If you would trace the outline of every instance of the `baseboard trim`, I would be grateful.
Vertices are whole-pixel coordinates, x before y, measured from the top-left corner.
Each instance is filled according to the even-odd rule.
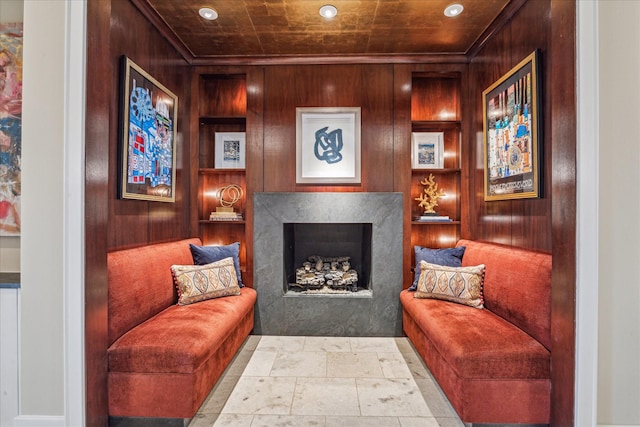
[[[508,423],[509,424],[497,423],[462,423],[467,427],[548,427],[550,424],[533,424],[529,423],[519,424],[521,423],[516,424]]]
[[[13,419],[13,427],[65,427],[65,416],[49,416],[27,415],[19,415]]]
[[[192,419],[190,418],[165,418],[143,417],[129,417],[109,416],[109,427],[187,427]]]

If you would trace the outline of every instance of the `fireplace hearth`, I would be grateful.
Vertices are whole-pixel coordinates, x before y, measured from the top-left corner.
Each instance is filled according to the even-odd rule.
[[[253,200],[254,224],[254,286],[258,294],[254,330],[256,334],[271,335],[343,336],[401,336],[401,312],[398,295],[402,288],[402,193],[352,193],[304,192],[300,193],[256,193]],[[342,273],[354,270],[357,275],[357,289],[341,289],[336,283],[316,289],[293,290],[290,285],[296,282],[296,274],[301,268],[304,275],[306,261],[309,273],[322,274],[326,284],[329,277],[346,277]]]

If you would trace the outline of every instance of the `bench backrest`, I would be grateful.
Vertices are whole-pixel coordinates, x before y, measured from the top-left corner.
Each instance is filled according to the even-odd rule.
[[[465,240],[460,240],[456,246],[467,246],[462,261],[463,266],[485,264],[484,295],[484,306],[489,310],[515,325],[536,339],[549,350],[551,345],[550,329],[551,319],[551,282],[552,256],[549,254],[490,243]]]
[[[110,345],[126,332],[171,305],[177,302],[177,292],[173,282],[172,274],[170,269],[171,265],[193,265],[193,259],[188,244],[202,245],[200,239],[194,238],[173,242],[156,244],[130,249],[115,251],[108,254],[108,332]]]

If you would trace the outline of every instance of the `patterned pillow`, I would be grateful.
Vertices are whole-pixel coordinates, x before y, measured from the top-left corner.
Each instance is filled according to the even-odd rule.
[[[233,259],[230,257],[205,265],[200,266],[196,265],[175,265],[171,266],[175,284],[178,289],[178,305],[185,305],[209,299],[232,295],[239,295],[240,291],[235,270]]]
[[[425,261],[428,263],[452,267],[460,267],[466,247],[464,246],[460,246],[452,248],[438,249],[432,249],[420,246],[414,246],[416,264],[414,280],[408,291],[414,291],[417,289],[419,277],[421,272],[420,267],[420,262]]]
[[[430,298],[439,299],[462,304],[477,308],[483,308],[483,286],[485,265],[462,267],[454,267],[442,266],[421,261],[420,265],[421,271],[415,298]]]

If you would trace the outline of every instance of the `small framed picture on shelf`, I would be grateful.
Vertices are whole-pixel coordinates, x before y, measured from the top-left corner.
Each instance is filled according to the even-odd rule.
[[[443,165],[444,147],[443,149],[444,132],[412,132],[412,169],[442,169]]]
[[[245,132],[215,132],[215,169],[244,169],[246,162],[246,136]]]

